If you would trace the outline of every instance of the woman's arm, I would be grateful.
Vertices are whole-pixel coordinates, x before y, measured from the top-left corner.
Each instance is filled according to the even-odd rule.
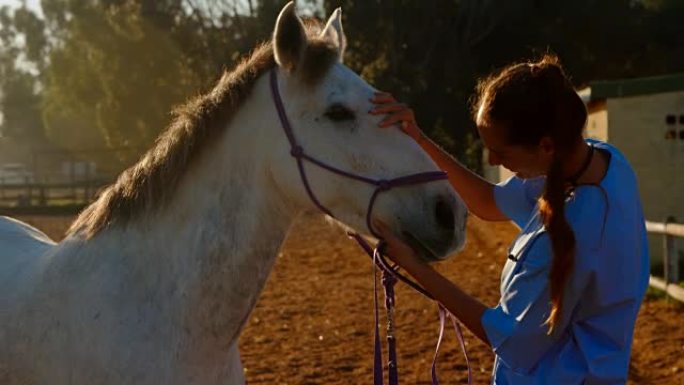
[[[421,132],[420,139],[416,141],[429,155],[442,170],[446,171],[451,185],[458,193],[465,202],[471,212],[481,219],[489,221],[504,221],[509,220],[499,209],[496,204],[494,197],[494,185],[467,168],[423,134]]]
[[[427,264],[421,261],[411,248],[400,240],[382,223],[374,221],[373,227],[387,243],[387,255],[404,269],[440,303],[452,314],[460,320],[468,329],[489,346],[491,345],[482,325],[481,318],[487,307],[475,298],[467,294]]]
[[[377,107],[369,112],[374,115],[388,114],[388,115],[378,126],[387,127],[398,124],[404,132],[413,138],[429,155],[441,169],[447,172],[451,184],[465,202],[471,212],[483,220],[494,221],[503,221],[508,219],[498,208],[494,199],[494,185],[468,169],[424,135],[417,124],[412,110],[405,105],[397,102],[392,95],[385,93],[379,93],[371,100]]]

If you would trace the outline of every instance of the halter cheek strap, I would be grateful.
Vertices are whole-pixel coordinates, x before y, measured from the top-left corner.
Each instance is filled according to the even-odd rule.
[[[278,87],[277,69],[273,68],[270,73],[270,84],[272,96],[281,124],[290,144],[291,154],[296,160],[300,176],[308,195],[313,203],[323,212],[333,218],[336,217],[317,198],[310,185],[304,167],[304,160],[337,175],[371,185],[375,188],[367,206],[366,217],[366,225],[371,234],[380,240],[382,238],[373,229],[371,221],[374,204],[380,193],[385,192],[397,187],[404,187],[447,179],[447,174],[443,171],[434,171],[414,174],[387,180],[371,178],[351,173],[329,165],[306,154],[304,150],[297,142],[285,110]],[[394,311],[394,292],[393,287],[397,280],[401,280],[430,299],[435,300],[432,296],[420,286],[398,272],[398,267],[390,265],[381,251],[383,244],[382,240],[373,248],[357,233],[349,232],[349,236],[357,241],[367,254],[372,257],[374,266],[382,271],[382,280],[386,295],[385,306],[387,310],[388,328],[387,336],[389,361],[388,366],[390,385],[398,385],[398,377],[393,317]],[[383,381],[381,347],[379,338],[376,272],[374,269],[375,328],[374,385],[382,385]],[[433,384],[438,385],[435,366],[438,349],[441,343],[446,316],[451,317],[466,358],[468,369],[468,385],[472,380],[471,371],[460,326],[455,321],[451,315],[439,303],[440,317],[440,333],[432,369],[433,379]]]

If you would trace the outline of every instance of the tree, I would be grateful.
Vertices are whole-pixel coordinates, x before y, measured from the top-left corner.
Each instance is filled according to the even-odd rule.
[[[0,136],[10,138],[19,143],[38,145],[44,143],[44,132],[41,117],[41,104],[39,78],[41,71],[45,68],[44,56],[46,41],[42,32],[44,25],[38,17],[24,6],[12,12],[8,6],[0,7],[0,110],[2,114],[2,120],[0,124]]]
[[[48,134],[52,140],[67,148],[78,149],[88,145],[112,148],[129,147],[136,148],[149,146],[159,132],[167,123],[171,106],[184,100],[199,84],[197,76],[186,64],[188,59],[162,28],[165,21],[155,12],[153,17],[146,17],[140,4],[129,3],[119,6],[65,2],[65,8],[59,14],[67,12],[70,16],[63,26],[59,43],[51,52],[49,58],[50,64],[45,76],[44,115]],[[132,159],[119,159],[128,164]]]
[[[267,38],[270,32],[262,34],[264,27],[257,15],[273,11],[266,1],[253,4],[238,14],[238,0],[213,3],[211,7],[203,7],[191,1],[172,0],[158,1],[147,0],[129,1],[63,1],[54,3],[45,11],[47,22],[54,30],[59,40],[49,55],[50,65],[46,71],[43,113],[50,138],[67,148],[76,149],[94,145],[109,148],[147,148],[170,120],[173,106],[183,102],[195,93],[212,85],[221,74],[223,69],[230,66],[255,45],[257,34]],[[138,156],[135,152],[127,152],[128,156],[120,156],[122,164],[128,164]]]

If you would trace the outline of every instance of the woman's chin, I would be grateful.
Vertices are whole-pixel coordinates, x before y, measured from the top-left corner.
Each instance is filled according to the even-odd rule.
[[[534,178],[540,176],[540,174],[527,172],[514,172],[515,176],[521,179],[529,179]]]

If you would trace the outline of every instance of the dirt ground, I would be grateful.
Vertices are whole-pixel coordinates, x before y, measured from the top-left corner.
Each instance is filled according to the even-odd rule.
[[[368,384],[372,382],[373,336],[372,266],[368,257],[339,229],[328,224],[320,216],[305,216],[295,224],[278,258],[274,270],[239,342],[248,384]],[[635,333],[629,384],[684,384],[684,305],[655,296],[648,296],[640,312]],[[465,251],[436,267],[467,291],[492,307],[497,302],[499,277],[505,257],[505,249],[516,233],[514,226],[507,223],[494,224],[471,220],[468,227],[468,243]],[[431,384],[430,367],[438,330],[438,316],[436,306],[399,282],[397,286],[396,334],[398,342],[400,384]],[[447,334],[440,354],[438,370],[442,384],[466,383],[467,375],[465,362],[452,329]],[[465,336],[475,384],[488,384],[493,360],[491,351],[467,330]],[[71,218],[26,217],[20,218],[38,227],[55,239],[60,239]]]

